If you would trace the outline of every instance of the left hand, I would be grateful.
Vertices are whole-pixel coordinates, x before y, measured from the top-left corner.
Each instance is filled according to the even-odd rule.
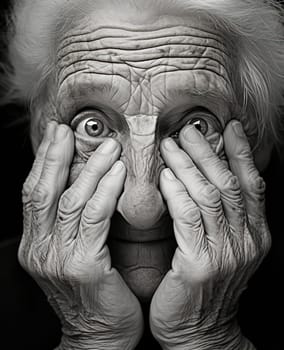
[[[248,141],[239,122],[231,120],[224,132],[224,141],[228,164],[219,159],[206,140],[193,126],[185,126],[180,135],[181,150],[172,139],[164,140],[161,145],[162,156],[169,168],[162,170],[160,180],[160,189],[167,202],[169,212],[173,220],[175,236],[178,245],[172,263],[172,268],[167,274],[156,291],[151,303],[150,320],[152,333],[164,349],[253,349],[252,345],[242,336],[235,317],[239,298],[247,283],[269,250],[271,243],[270,235],[265,216],[264,194],[265,190],[264,182],[254,164]]]

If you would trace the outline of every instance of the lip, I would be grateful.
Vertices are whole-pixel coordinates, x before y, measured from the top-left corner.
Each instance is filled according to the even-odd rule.
[[[168,213],[164,213],[158,222],[152,227],[148,229],[139,229],[135,228],[126,221],[119,212],[116,211],[113,216],[111,220],[111,224],[109,236],[112,239],[120,240],[124,241],[140,243],[147,242],[162,240],[173,238],[174,235],[173,230],[173,225],[172,220]]]

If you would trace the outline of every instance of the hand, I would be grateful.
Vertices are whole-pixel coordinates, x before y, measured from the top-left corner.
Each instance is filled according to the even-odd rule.
[[[143,326],[142,312],[137,299],[128,288],[119,274],[111,265],[109,252],[106,241],[110,225],[110,219],[114,211],[125,180],[126,170],[122,162],[117,160],[120,154],[120,148],[117,142],[110,139],[98,148],[90,158],[79,176],[69,188],[65,190],[73,155],[74,143],[72,130],[65,125],[58,126],[56,122],[51,122],[40,146],[32,170],[23,187],[24,219],[24,231],[18,254],[20,263],[32,276],[42,288],[61,320],[63,333],[60,349],[133,349],[140,339]]]
[[[180,140],[183,150],[178,147],[172,139],[163,140],[161,147],[162,155],[169,169],[165,169],[161,172],[160,183],[161,192],[166,200],[170,214],[173,219],[175,236],[178,245],[172,261],[172,268],[167,274],[156,291],[151,302],[150,319],[152,332],[164,349],[227,349],[254,349],[253,345],[242,336],[235,317],[239,298],[248,281],[270,248],[270,235],[265,216],[264,194],[265,188],[263,181],[254,165],[248,142],[239,122],[233,121],[227,125],[224,135],[225,150],[229,165],[219,159],[206,140],[193,126],[186,126],[181,133]]]

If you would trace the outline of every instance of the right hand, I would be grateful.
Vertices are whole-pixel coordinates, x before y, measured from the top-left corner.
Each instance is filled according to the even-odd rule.
[[[18,253],[19,260],[24,269],[33,277],[43,290],[61,320],[63,334],[60,349],[134,349],[141,336],[143,327],[143,319],[140,305],[119,274],[111,265],[110,255],[106,242],[111,218],[124,185],[126,170],[122,162],[117,160],[121,152],[119,144],[110,138],[95,151],[74,183],[65,191],[73,156],[74,144],[73,134],[68,126],[51,122],[48,126],[45,135],[37,153],[33,167],[23,187],[24,219],[24,231]],[[108,151],[105,146],[113,146]]]

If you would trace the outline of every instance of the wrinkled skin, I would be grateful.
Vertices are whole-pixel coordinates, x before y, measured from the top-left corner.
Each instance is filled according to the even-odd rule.
[[[163,17],[142,19],[148,24],[120,20],[110,11],[107,16],[102,8],[57,40],[56,85],[50,87],[48,97],[43,105],[39,105],[32,122],[32,141],[37,154],[34,166],[24,187],[25,230],[19,251],[20,262],[40,284],[62,321],[64,335],[60,348],[133,348],[141,336],[143,325],[141,310],[135,295],[142,300],[152,300],[150,318],[152,332],[164,349],[239,349],[254,348],[242,336],[235,322],[238,298],[250,277],[269,249],[270,239],[264,211],[264,186],[255,165],[246,137],[237,135],[232,129],[232,119],[250,120],[238,114],[239,109],[231,82],[233,61],[226,38],[205,20],[201,23],[192,18]],[[69,125],[73,131],[64,126],[67,136],[53,140],[58,126],[53,124],[46,128],[49,119]],[[116,139],[116,148],[109,154],[101,153],[100,143],[109,138]],[[270,154],[261,152],[254,155],[258,168],[264,168]],[[112,176],[109,170],[118,158],[124,163],[121,171]],[[159,142],[171,135],[179,146],[168,152],[165,141]],[[173,134],[187,124],[195,124],[201,132],[192,127],[185,127],[179,137]],[[252,121],[244,125],[249,135],[255,126]],[[165,167],[170,168],[174,179],[167,178]],[[88,128],[95,121],[101,130]],[[41,143],[44,128],[47,133]],[[189,131],[187,138],[184,129]]]
[[[53,122],[48,126],[44,139],[39,148],[33,168],[23,187],[23,196],[25,220],[23,237],[19,251],[19,260],[24,268],[28,270],[43,289],[62,322],[64,336],[60,348],[105,349],[133,349],[140,338],[143,325],[142,312],[138,302],[116,270],[111,268],[111,261],[106,241],[112,215],[125,178],[125,168],[121,162],[116,162],[116,169],[113,165],[120,153],[119,145],[112,140],[98,148],[78,178],[68,190],[60,197],[68,178],[70,164],[73,156],[73,136],[71,130],[64,125],[58,126]]]
[[[196,108],[201,108],[209,128],[206,136],[214,148],[219,147],[218,151],[222,155],[222,131],[226,123],[236,115],[239,106],[232,103],[235,99],[229,77],[231,64],[228,50],[221,35],[213,32],[211,26],[204,21],[203,27],[193,19],[163,17],[158,21],[150,18],[145,25],[124,25],[113,16],[108,20],[98,11],[76,28],[68,31],[58,44],[57,55],[57,85],[49,93],[53,95],[44,106],[39,106],[39,118],[34,118],[32,128],[37,133],[33,137],[35,150],[39,141],[40,127],[44,128],[47,119],[54,119],[71,125],[75,134],[75,155],[70,174],[70,183],[74,181],[90,156],[106,136],[111,136],[121,143],[122,149],[121,159],[126,166],[127,174],[124,190],[120,198],[110,231],[110,248],[114,265],[118,268],[124,279],[139,298],[149,300],[170,266],[175,247],[172,225],[169,221],[165,204],[159,190],[159,173],[165,165],[159,151],[159,143],[161,139],[181,129],[185,123],[201,115]],[[97,137],[90,137],[85,130],[85,121],[95,117],[102,121],[105,127],[104,131]]]
[[[248,142],[239,122],[233,121],[226,128],[224,134],[225,149],[229,162],[223,162],[219,159],[201,134],[191,126],[183,129],[181,137],[182,150],[169,138],[162,145],[162,154],[169,168],[163,172],[160,179],[162,192],[167,202],[170,214],[173,219],[175,235],[178,247],[173,258],[172,267],[159,286],[152,300],[150,318],[152,330],[164,349],[254,349],[252,345],[242,337],[235,319],[239,297],[247,285],[248,280],[255,271],[270,248],[270,233],[265,219],[264,196],[265,185],[254,164]]]

